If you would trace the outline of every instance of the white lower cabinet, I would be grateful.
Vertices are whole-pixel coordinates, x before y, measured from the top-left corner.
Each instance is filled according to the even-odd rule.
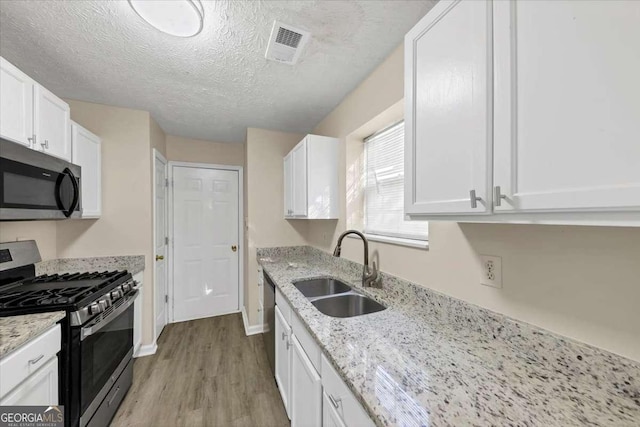
[[[142,315],[143,307],[142,309],[143,301],[143,270],[133,276],[134,281],[138,283],[137,287],[139,293],[134,302],[134,326],[133,341],[134,357],[137,357],[142,343]]]
[[[276,289],[275,327],[276,335],[276,382],[280,390],[284,405],[293,427],[346,427],[367,427],[375,425],[356,398],[329,363],[302,321],[293,311],[278,289]]]
[[[57,357],[52,357],[39,369],[25,380],[8,394],[0,400],[0,405],[58,405],[58,362]]]
[[[295,335],[292,335],[291,340],[293,349],[292,360],[292,371],[290,403],[291,423],[293,427],[311,427],[320,426],[322,422],[322,385],[321,378],[315,369]]]
[[[333,403],[325,392],[323,392],[323,398],[322,403],[323,407],[322,424],[323,427],[346,427],[340,415],[337,410],[339,407],[339,405]]]
[[[291,419],[290,410],[291,368],[292,351],[290,341],[291,329],[277,305],[275,308],[275,356],[276,360],[275,373],[275,379],[279,389],[287,415]]]
[[[61,348],[61,335],[60,326],[56,324],[40,335],[29,341],[0,359],[0,405],[58,405],[58,360],[57,355]]]

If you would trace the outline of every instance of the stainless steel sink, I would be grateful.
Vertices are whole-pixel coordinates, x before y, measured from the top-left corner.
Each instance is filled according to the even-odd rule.
[[[350,293],[345,295],[340,295],[318,299],[311,301],[314,306],[322,313],[329,316],[342,318],[358,316],[385,310],[383,309],[387,308],[372,299],[362,295],[354,293]]]
[[[312,298],[345,293],[353,290],[350,286],[338,280],[330,278],[320,278],[318,279],[302,280],[293,283],[295,287],[301,291],[303,295],[308,298]]]

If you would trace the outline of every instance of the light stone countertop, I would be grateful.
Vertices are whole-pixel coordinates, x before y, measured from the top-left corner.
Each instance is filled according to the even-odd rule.
[[[0,317],[0,358],[4,356],[45,331],[65,317],[66,313],[62,311],[53,312],[5,317]]]
[[[382,273],[383,289],[361,289],[360,284],[362,265],[336,258],[311,247],[259,248],[258,259],[343,379],[378,426],[477,426],[504,425],[527,426],[640,426],[640,363],[569,339]],[[324,277],[339,278],[387,306],[385,311],[351,318],[333,318],[320,313],[291,283],[297,279]]]
[[[36,275],[51,274],[60,274],[82,272],[107,271],[120,270],[127,270],[133,275],[145,269],[145,258],[142,254],[132,256],[113,256],[80,258],[66,258],[43,261],[36,264]]]

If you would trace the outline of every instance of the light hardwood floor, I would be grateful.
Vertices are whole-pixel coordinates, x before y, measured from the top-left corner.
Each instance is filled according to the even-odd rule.
[[[245,336],[240,314],[216,317],[167,325],[158,342],[158,352],[154,355],[135,359],[133,384],[112,422],[112,426],[247,426],[253,427],[290,426],[285,410],[267,360],[261,335]]]

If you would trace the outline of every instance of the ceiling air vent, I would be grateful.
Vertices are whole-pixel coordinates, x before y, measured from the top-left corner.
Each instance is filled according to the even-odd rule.
[[[268,59],[292,65],[296,63],[306,42],[310,36],[309,32],[275,21],[271,31],[271,33],[265,56]]]

